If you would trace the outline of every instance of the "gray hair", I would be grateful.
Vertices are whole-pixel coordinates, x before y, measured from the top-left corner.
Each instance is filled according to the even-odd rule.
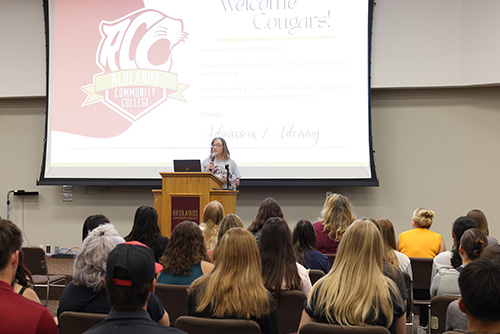
[[[125,241],[118,233],[112,224],[105,224],[99,226],[90,232],[83,242],[81,249],[76,258],[74,264],[74,269],[73,280],[76,285],[92,288],[96,292],[101,291],[104,287],[104,279],[106,271],[106,263],[109,253],[119,244]]]

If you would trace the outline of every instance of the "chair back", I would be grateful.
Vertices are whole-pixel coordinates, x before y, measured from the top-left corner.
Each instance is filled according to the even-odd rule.
[[[412,318],[413,302],[413,288],[412,290],[413,283],[411,278],[407,272],[403,272],[403,275],[407,289],[408,296],[407,305],[407,312],[406,314],[407,324],[411,321],[412,323],[413,316]]]
[[[260,326],[255,321],[243,319],[223,319],[205,318],[189,316],[180,316],[175,323],[175,327],[190,334],[232,334],[236,333],[241,334],[261,334]]]
[[[310,269],[309,271],[309,275],[311,282],[312,285],[314,285],[318,280],[324,276],[325,276],[325,274],[322,270],[316,269]]]
[[[424,289],[429,290],[431,283],[431,275],[433,259],[431,258],[424,258],[410,257],[411,262],[413,277],[413,289]]]
[[[76,312],[65,311],[59,315],[59,334],[80,334],[86,331],[95,325],[103,321],[107,316],[107,314]]]
[[[345,326],[328,324],[324,323],[315,322],[311,322],[303,325],[300,329],[299,334],[363,334],[390,334],[390,332],[387,328],[380,326]]]
[[[306,298],[305,294],[300,290],[284,290],[280,292],[279,300],[275,301],[277,307],[278,313],[278,320],[280,331],[280,333],[294,333],[298,331],[298,329],[304,307],[304,302]]]
[[[188,297],[187,290],[189,287],[189,285],[181,285],[165,284],[157,283],[155,286],[155,293],[162,302],[163,306],[169,315],[171,326],[174,326],[178,317],[188,315]]]
[[[430,333],[435,334],[440,334],[445,332],[446,322],[446,317],[448,305],[453,301],[458,299],[458,296],[449,296],[443,295],[441,296],[436,296],[431,299],[430,310],[431,315],[430,320],[431,318],[430,325]]]
[[[42,248],[38,247],[23,247],[22,250],[24,254],[24,258],[23,261],[27,268],[28,268],[32,275],[47,275],[48,273],[47,268],[47,264],[45,256],[45,252]]]
[[[334,263],[336,256],[336,254],[325,254],[328,258],[330,265],[330,267],[332,267]]]

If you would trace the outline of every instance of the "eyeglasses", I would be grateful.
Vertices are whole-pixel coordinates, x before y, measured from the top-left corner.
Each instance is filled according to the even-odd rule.
[[[212,147],[218,147],[216,148],[222,147],[222,144],[216,143],[218,144],[213,144]]]

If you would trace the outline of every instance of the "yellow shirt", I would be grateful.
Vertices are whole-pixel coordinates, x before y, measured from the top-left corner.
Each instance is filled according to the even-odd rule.
[[[405,254],[409,257],[414,257],[433,258],[439,253],[442,236],[437,233],[425,228],[416,228],[401,233],[399,239],[399,251]]]

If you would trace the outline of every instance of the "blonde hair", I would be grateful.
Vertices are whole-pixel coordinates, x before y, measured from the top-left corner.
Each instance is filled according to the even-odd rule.
[[[261,263],[259,253],[255,239],[250,232],[242,228],[232,228],[223,236],[214,252],[214,269],[209,273],[202,276],[193,282],[188,290],[189,294],[196,293],[196,311],[200,312],[209,309],[214,317],[234,317],[248,319],[253,316],[259,317],[270,312],[269,294],[264,286],[261,274]]]
[[[219,225],[218,237],[216,239],[221,240],[223,236],[229,229],[237,227],[244,228],[244,224],[241,218],[235,214],[229,214],[225,216],[224,216]]]
[[[205,206],[202,220],[206,225],[205,229],[203,233],[207,249],[213,248],[217,242],[218,231],[219,229],[219,225],[224,216],[224,209],[221,203],[215,200],[210,202]]]
[[[322,222],[324,227],[324,231],[328,232],[328,237],[334,241],[339,242],[348,226],[357,218],[353,213],[351,204],[348,198],[340,194],[334,193],[327,198],[324,204],[322,212]]]
[[[368,220],[356,220],[347,229],[340,243],[335,262],[330,272],[312,287],[311,296],[316,296],[316,307],[320,313],[324,313],[329,323],[337,323],[344,326],[353,325],[366,325],[383,315],[387,321],[388,329],[394,321],[391,293],[403,304],[401,297],[394,282],[384,276],[382,263],[383,243],[381,235],[376,225]],[[312,297],[308,301],[308,307],[312,306]]]
[[[434,211],[422,208],[419,208],[414,211],[412,220],[415,222],[415,226],[418,228],[426,228],[428,229],[432,225],[433,219],[435,215]]]

